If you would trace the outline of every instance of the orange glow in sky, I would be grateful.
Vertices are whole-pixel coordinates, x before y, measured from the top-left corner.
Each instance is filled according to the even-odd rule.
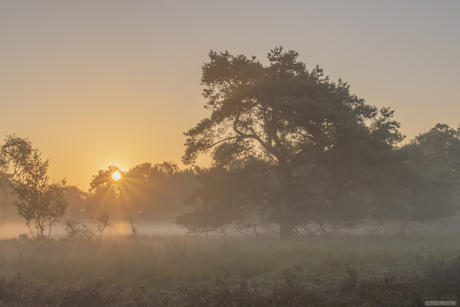
[[[319,65],[334,82],[341,78],[351,86],[351,92],[380,108],[388,106],[395,110],[395,119],[402,124],[401,131],[409,140],[440,122],[457,128],[459,124],[460,102],[457,88],[460,83],[460,42],[458,38],[460,1],[340,1],[210,1],[75,1],[0,1],[0,31],[1,45],[0,68],[0,142],[10,134],[28,138],[50,162],[49,176],[57,180],[66,178],[68,183],[86,190],[97,171],[115,165],[126,169],[145,162],[158,163],[171,160],[182,167],[181,158],[184,152],[185,132],[209,114],[203,107],[205,103],[200,82],[202,65],[207,61],[210,50],[255,56],[267,65],[266,54],[277,45],[297,51],[309,70]]]

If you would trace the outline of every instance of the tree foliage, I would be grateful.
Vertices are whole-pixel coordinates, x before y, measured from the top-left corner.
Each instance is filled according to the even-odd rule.
[[[413,209],[413,220],[430,220],[438,218],[450,216],[458,210],[460,195],[460,131],[456,130],[445,124],[437,124],[426,133],[421,134],[400,150],[404,152],[408,155],[408,159],[407,163],[418,177],[411,180],[410,184],[407,184],[411,190],[411,206]]]
[[[99,236],[99,241],[103,240],[102,239],[103,233],[105,229],[105,228],[113,226],[109,223],[109,216],[106,210],[103,210],[95,219],[95,223],[96,223]]]
[[[131,217],[135,222],[143,221],[147,222],[158,221],[172,221],[176,215],[184,211],[182,199],[196,186],[196,180],[190,171],[183,171],[173,162],[164,162],[156,164],[146,163],[137,165],[124,172],[116,166],[110,166],[104,170],[99,170],[97,175],[94,175],[90,185],[90,192],[85,201],[84,211],[87,217],[94,215],[101,211],[106,210],[112,219],[119,221],[128,221]],[[121,175],[121,179],[115,180],[111,177],[117,170]]]
[[[456,177],[460,176],[460,130],[456,130],[445,124],[437,124],[426,133],[420,134],[408,145],[404,149],[409,153],[410,157],[409,163],[421,173],[429,177]]]
[[[11,186],[21,181],[25,175],[27,162],[31,157],[33,151],[31,142],[25,138],[21,138],[14,135],[9,135],[0,149],[0,183],[3,193],[3,205],[0,217],[0,227],[3,227],[5,221],[8,195]]]
[[[49,160],[43,161],[41,155],[37,149],[35,149],[25,164],[22,180],[14,185],[14,193],[18,195],[18,199],[13,202],[13,205],[17,207],[17,213],[26,220],[26,224],[29,228],[33,237],[43,237],[47,229],[50,236],[53,225],[55,226],[59,218],[63,216],[68,205],[64,195],[66,188],[66,181],[49,183],[49,179],[47,172],[49,164]],[[31,229],[35,229],[35,235],[33,230]]]

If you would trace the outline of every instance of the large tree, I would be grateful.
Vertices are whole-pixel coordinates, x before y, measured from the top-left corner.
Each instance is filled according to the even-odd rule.
[[[401,159],[394,156],[393,147],[404,137],[398,132],[399,124],[392,120],[393,111],[385,108],[380,111],[355,95],[350,94],[349,86],[340,80],[336,83],[331,82],[318,66],[309,72],[303,63],[297,61],[298,54],[293,51],[284,52],[282,48],[276,48],[268,54],[269,65],[265,66],[254,57],[248,58],[243,55],[234,56],[227,52],[220,53],[210,52],[210,61],[203,66],[202,83],[207,101],[205,108],[212,114],[187,132],[186,151],[182,161],[186,164],[194,165],[199,154],[210,153],[212,158],[212,168],[201,172],[203,187],[195,191],[188,202],[202,205],[200,212],[211,210],[233,212],[223,215],[228,223],[242,216],[248,216],[248,209],[264,212],[264,218],[278,224],[281,238],[290,238],[294,225],[316,215],[329,215],[339,209],[345,214],[362,214],[365,210],[355,205],[356,195],[380,172],[382,177],[387,175],[382,163],[394,161],[398,164]],[[244,185],[240,184],[244,178],[250,178]]]

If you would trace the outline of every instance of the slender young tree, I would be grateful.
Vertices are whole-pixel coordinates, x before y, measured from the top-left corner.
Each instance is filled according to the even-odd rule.
[[[22,180],[14,185],[14,193],[18,195],[18,199],[13,202],[13,205],[17,207],[18,214],[24,218],[33,238],[44,237],[46,229],[48,231],[48,238],[51,234],[51,231],[61,217],[65,214],[68,204],[65,198],[64,193],[67,188],[65,180],[55,183],[49,183],[49,179],[47,172],[49,164],[49,160],[43,161],[41,158],[41,153],[37,149],[33,150],[30,158],[24,167],[24,172]]]
[[[99,241],[103,240],[102,239],[103,233],[106,228],[112,226],[109,222],[109,216],[106,210],[103,210],[95,219],[95,223],[96,223],[99,235]]]

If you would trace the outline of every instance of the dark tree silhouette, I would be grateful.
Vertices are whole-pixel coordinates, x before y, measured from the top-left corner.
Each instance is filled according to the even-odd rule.
[[[408,154],[408,159],[407,163],[415,172],[419,176],[417,181],[414,179],[407,185],[411,191],[410,208],[412,213],[410,217],[414,220],[431,220],[449,216],[453,214],[457,211],[460,204],[459,199],[460,189],[460,131],[456,130],[445,124],[438,124],[427,132],[419,135],[409,144],[404,147],[400,150]]]
[[[191,202],[197,204],[199,200],[203,206],[200,213],[220,205],[221,211],[231,212],[224,221],[229,221],[248,214],[246,208],[262,210],[271,221],[279,224],[281,239],[290,238],[295,224],[315,215],[327,215],[343,207],[354,212],[364,212],[362,208],[356,207],[350,198],[367,184],[366,178],[376,167],[383,173],[382,164],[394,160],[393,147],[404,137],[398,132],[399,124],[392,120],[393,112],[386,107],[379,111],[374,107],[366,104],[364,100],[350,93],[348,85],[340,80],[336,83],[331,82],[318,66],[309,72],[303,63],[297,61],[298,53],[277,48],[268,53],[269,66],[263,66],[255,57],[249,58],[243,55],[234,56],[227,52],[219,53],[210,51],[210,61],[203,66],[202,79],[207,108],[212,114],[187,132],[186,149],[182,162],[193,166],[199,154],[210,153],[212,158],[212,169],[201,172],[203,187],[194,193]],[[241,176],[253,179],[242,186],[237,182]],[[182,216],[180,221],[185,222],[186,216]],[[239,188],[231,188],[234,183]],[[225,189],[233,191],[228,194]]]
[[[183,199],[196,185],[196,180],[192,172],[185,170],[180,170],[176,164],[171,162],[165,162],[156,164],[146,163],[137,165],[124,172],[113,165],[104,170],[99,170],[97,175],[94,175],[90,185],[91,189],[85,200],[85,212],[87,216],[97,214],[105,209],[113,220],[126,222],[132,219],[136,222],[171,222],[179,214],[184,212]],[[117,170],[122,176],[119,180],[114,180],[112,176]]]
[[[6,216],[7,203],[9,190],[15,183],[21,182],[25,174],[25,168],[28,161],[31,157],[33,151],[31,142],[24,138],[20,138],[13,135],[9,135],[0,149],[0,183],[3,193],[3,204],[0,216],[0,230],[3,230],[3,228]]]
[[[18,214],[26,220],[26,225],[28,226],[33,237],[43,237],[46,229],[48,229],[48,237],[51,233],[52,227],[55,226],[59,218],[65,214],[68,204],[64,196],[66,188],[65,180],[57,183],[49,183],[49,178],[47,175],[49,160],[42,161],[41,156],[38,150],[33,150],[32,155],[25,165],[22,180],[14,185],[14,193],[18,195],[18,200],[14,201],[12,205],[17,206]],[[36,233],[35,236],[32,228],[35,228]],[[33,221],[34,225],[30,225]]]

